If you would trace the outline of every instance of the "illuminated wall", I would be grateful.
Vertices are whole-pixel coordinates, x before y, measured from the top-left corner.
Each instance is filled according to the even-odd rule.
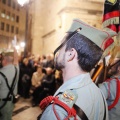
[[[32,6],[30,12],[31,10],[32,18],[32,53],[39,54],[45,54],[55,51],[53,50],[57,47],[65,32],[69,27],[71,23],[74,18],[78,18],[88,23],[93,26],[101,29],[102,18],[103,6],[103,1],[105,0],[34,0],[31,6]]]

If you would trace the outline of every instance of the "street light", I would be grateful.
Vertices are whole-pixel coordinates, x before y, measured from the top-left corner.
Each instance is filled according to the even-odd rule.
[[[30,0],[16,0],[18,1],[18,5],[19,3],[22,7],[23,6],[25,5],[26,13],[26,21],[25,25],[26,23],[25,30],[25,45],[26,43],[24,50],[24,57],[28,56],[27,55],[28,49],[28,22],[29,18],[28,20],[29,15],[28,11],[29,13],[29,4]]]
[[[23,42],[21,42],[20,45],[23,49],[25,47],[25,43]]]
[[[21,46],[17,45],[15,46],[18,51],[20,48],[20,47]]]

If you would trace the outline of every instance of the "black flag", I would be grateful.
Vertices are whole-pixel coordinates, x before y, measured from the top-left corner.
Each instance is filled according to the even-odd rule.
[[[117,32],[117,34],[120,30],[120,0],[105,0],[104,7],[103,23],[103,25],[104,28],[107,27]]]

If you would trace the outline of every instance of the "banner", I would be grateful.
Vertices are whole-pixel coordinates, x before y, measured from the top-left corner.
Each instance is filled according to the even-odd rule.
[[[109,53],[111,54],[111,58],[110,62],[112,62],[114,58],[117,53],[115,52],[118,50],[115,50],[119,48],[116,48],[120,46],[120,0],[105,0],[104,5],[103,21],[102,25],[103,27],[103,29],[110,29],[116,32],[117,32],[118,36],[117,34],[116,38],[112,39],[112,38],[106,41],[105,46],[104,44],[105,51],[103,56],[105,56]]]
[[[105,0],[104,7],[103,23],[103,28],[107,27],[117,32],[118,33],[119,32],[120,20],[120,0]]]

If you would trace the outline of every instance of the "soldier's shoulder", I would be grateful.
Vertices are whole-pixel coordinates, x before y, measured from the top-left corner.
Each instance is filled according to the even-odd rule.
[[[66,104],[71,108],[72,108],[76,101],[78,97],[78,96],[75,90],[68,90],[70,89],[66,90],[61,94],[59,96],[59,100]]]

